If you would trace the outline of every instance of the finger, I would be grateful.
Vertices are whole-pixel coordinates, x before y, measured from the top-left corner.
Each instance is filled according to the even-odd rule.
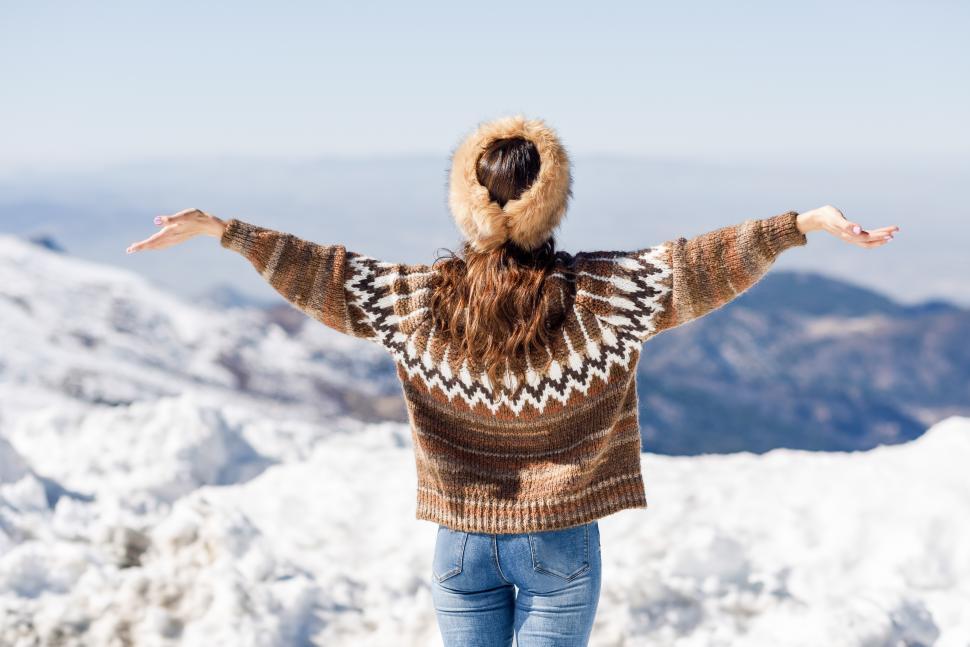
[[[841,231],[842,238],[850,242],[863,242],[875,239],[880,239],[886,236],[891,236],[898,230],[898,226],[890,226],[873,229],[865,229],[856,223],[853,223],[853,231],[856,227],[860,228],[858,233],[852,233],[852,231]]]
[[[126,250],[128,254],[147,249],[153,249],[158,247],[158,241],[166,235],[166,230],[162,230],[157,232],[148,238],[130,245]]]
[[[894,237],[892,231],[880,230],[872,230],[860,235],[843,235],[843,238],[848,242],[856,244],[865,244],[875,242],[882,242],[890,240]]]
[[[890,233],[894,233],[900,229],[897,225],[892,225],[868,230],[861,227],[859,223],[852,221],[848,221],[844,228],[844,233],[854,240],[862,240],[869,236],[881,236]]]
[[[892,240],[892,237],[888,236],[881,236],[871,240],[854,243],[860,246],[866,248],[878,247],[886,244]]]
[[[869,236],[870,240],[874,239],[891,238],[895,235],[896,231],[895,227],[889,226],[891,227],[883,227],[876,229],[869,230]]]
[[[849,231],[837,231],[838,235],[845,241],[854,243],[859,242],[864,242],[872,239],[872,234],[868,231],[860,229],[860,233],[856,234]]]
[[[847,234],[851,236],[857,236],[863,234],[865,231],[858,222],[852,221],[845,219],[841,224],[841,229]]]
[[[893,234],[898,231],[898,227],[894,226],[886,226],[882,227],[868,230],[871,236],[879,236],[884,235]]]
[[[154,224],[163,227],[168,225],[177,224],[182,221],[191,216],[199,210],[196,209],[186,209],[170,215],[162,215],[156,216],[153,220]]]

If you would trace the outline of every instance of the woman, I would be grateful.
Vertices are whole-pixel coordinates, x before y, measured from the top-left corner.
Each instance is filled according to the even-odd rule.
[[[430,581],[440,630],[446,645],[511,645],[514,633],[520,645],[587,645],[600,595],[599,519],[622,509],[647,507],[642,477],[635,372],[642,343],[661,332],[697,318],[729,302],[761,279],[782,250],[807,244],[807,232],[824,231],[863,248],[875,248],[892,239],[896,225],[867,231],[831,206],[749,220],[695,237],[624,251],[557,252],[553,235],[573,194],[569,159],[555,132],[542,121],[516,115],[482,123],[452,152],[448,204],[465,239],[460,254],[417,265],[382,262],[335,244],[318,244],[236,219],[225,221],[195,208],[154,219],[163,229],[128,250],[161,249],[201,234],[218,237],[222,246],[242,254],[284,298],[313,318],[341,332],[381,344],[394,359],[409,412],[418,478],[416,517],[439,525]]]

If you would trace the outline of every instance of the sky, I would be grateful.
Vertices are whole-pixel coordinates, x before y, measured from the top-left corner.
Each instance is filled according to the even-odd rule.
[[[611,153],[708,159],[960,157],[970,155],[970,45],[970,3],[943,0],[930,2],[611,2],[581,3],[167,2],[2,3],[0,20],[0,170],[84,168],[131,159],[232,154],[262,156],[446,154],[476,122],[515,111],[544,118],[559,131],[571,153]]]
[[[574,164],[575,195],[558,240],[566,250],[642,245],[777,213],[833,204],[866,227],[900,225],[897,241],[873,253],[827,238],[782,258],[778,267],[812,270],[863,284],[907,301],[944,297],[970,306],[970,210],[965,193],[970,170],[970,2],[497,2],[481,3],[171,2],[0,3],[0,233],[49,233],[72,254],[136,270],[185,295],[222,281],[271,297],[260,277],[204,240],[153,253],[124,255],[125,247],[154,233],[153,216],[195,207],[402,262],[431,262],[438,247],[456,249],[459,238],[447,211],[446,186],[450,151],[481,121],[512,113],[541,118],[557,130]]]

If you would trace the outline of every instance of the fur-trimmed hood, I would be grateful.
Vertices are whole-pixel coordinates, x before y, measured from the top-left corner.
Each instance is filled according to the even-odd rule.
[[[449,183],[449,206],[458,227],[477,251],[490,251],[510,240],[526,250],[537,249],[549,238],[564,216],[572,193],[570,161],[554,130],[539,119],[527,119],[520,114],[481,123],[452,153]],[[488,190],[477,181],[477,165],[480,157],[494,140],[520,136],[531,141],[536,147],[540,157],[540,170],[535,180],[518,199],[508,201],[503,209],[490,198]]]

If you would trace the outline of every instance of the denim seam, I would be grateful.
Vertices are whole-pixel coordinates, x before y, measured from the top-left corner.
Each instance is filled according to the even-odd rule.
[[[460,574],[463,569],[464,553],[468,537],[468,533],[462,532],[461,547],[458,556],[458,564],[450,570],[439,575],[432,570],[432,573],[437,583],[440,583]]]
[[[496,566],[499,574],[503,581],[504,581],[508,584],[514,584],[507,579],[502,570],[499,561],[498,551],[497,544],[497,536],[492,534],[493,555]]]
[[[592,566],[589,559],[589,523],[583,525],[584,531],[584,565],[576,572],[568,576],[547,569],[538,564],[532,534],[528,535],[532,557],[533,567],[536,571],[546,573],[567,581],[571,581],[591,570]]]

